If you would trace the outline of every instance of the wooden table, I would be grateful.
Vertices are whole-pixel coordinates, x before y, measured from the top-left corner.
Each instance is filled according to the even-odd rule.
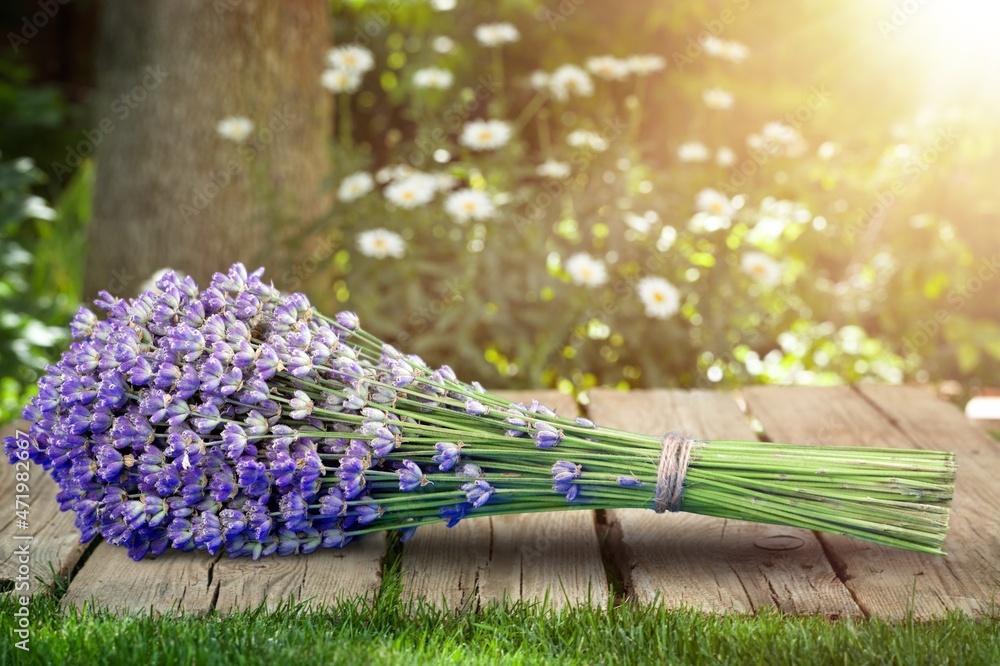
[[[657,600],[670,607],[691,607],[708,612],[752,613],[768,607],[795,614],[935,618],[957,609],[973,616],[996,616],[1000,589],[1000,445],[966,420],[959,410],[917,387],[864,386],[823,388],[753,387],[738,393],[667,390],[621,392],[595,389],[584,406],[553,392],[536,392],[533,396],[565,415],[583,413],[600,424],[657,434],[679,429],[698,438],[758,439],[829,445],[872,445],[953,450],[960,466],[946,557],[916,554],[803,530],[751,524],[686,514],[659,515],[646,510],[586,511],[470,519],[449,530],[440,525],[422,528],[402,550],[400,562],[404,600],[462,611],[501,601],[547,602],[555,607],[578,604],[645,603]],[[36,468],[30,483],[30,530],[15,529],[13,468],[3,464],[0,477],[0,580],[8,590],[19,574],[13,535],[31,534],[31,594],[44,590],[40,579],[75,572],[61,603],[78,606],[88,602],[122,611],[226,612],[265,604],[269,608],[289,599],[322,605],[343,597],[371,602],[379,594],[386,540],[380,533],[341,549],[306,556],[256,561],[178,552],[138,563],[128,560],[124,550],[101,543],[80,546],[71,515],[57,511],[54,484]]]

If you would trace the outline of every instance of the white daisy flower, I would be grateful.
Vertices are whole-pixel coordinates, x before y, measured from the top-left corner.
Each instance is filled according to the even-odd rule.
[[[351,72],[340,69],[326,69],[321,76],[321,85],[332,93],[353,93],[359,88],[361,81],[361,74],[358,72]]]
[[[340,201],[347,202],[353,201],[369,193],[373,190],[375,185],[374,180],[368,172],[361,171],[350,175],[344,178],[339,185],[337,196]]]
[[[608,277],[605,265],[601,260],[596,259],[585,253],[576,253],[565,262],[565,269],[575,284],[590,287],[597,287],[607,282]]]
[[[730,228],[731,224],[731,218],[724,215],[714,215],[703,211],[695,214],[688,222],[688,229],[694,233],[709,233]]]
[[[608,148],[608,142],[599,134],[595,132],[586,130],[574,130],[568,134],[566,140],[567,144],[573,147],[588,147],[593,150],[598,152],[602,152]]]
[[[652,318],[666,319],[677,313],[680,309],[680,294],[676,287],[663,278],[654,276],[648,276],[641,279],[637,284],[637,293],[645,308],[646,315]]]
[[[646,76],[656,72],[662,70],[666,67],[666,60],[661,56],[652,54],[646,55],[635,55],[628,57],[625,61],[630,72],[639,76]]]
[[[493,217],[496,212],[494,204],[488,194],[480,190],[476,190],[465,188],[448,195],[444,202],[444,210],[457,223],[464,224],[471,220],[482,221]]]
[[[421,173],[414,174],[394,181],[384,189],[384,196],[389,202],[401,208],[412,209],[426,204],[433,200],[436,193],[436,183],[434,177]]]
[[[768,288],[772,288],[780,284],[784,272],[781,265],[768,255],[761,252],[746,252],[741,258],[741,268],[751,279]]]
[[[532,89],[539,90],[548,88],[550,79],[550,74],[541,70],[534,70],[529,76],[529,84]]]
[[[737,157],[734,151],[728,147],[720,147],[716,153],[716,162],[719,166],[726,167],[732,166],[736,161]]]
[[[378,170],[375,175],[375,179],[379,184],[384,184],[404,178],[417,173],[412,167],[406,164],[398,164],[396,165],[388,165]]]
[[[570,96],[589,97],[594,94],[594,84],[590,76],[585,70],[573,65],[563,65],[556,69],[549,78],[548,86],[554,97],[560,101],[566,101]]]
[[[421,88],[429,88],[443,90],[450,88],[452,86],[454,78],[452,72],[444,69],[433,67],[428,67],[416,71],[413,76],[413,82],[416,87]]]
[[[837,153],[838,147],[834,142],[826,141],[820,145],[817,151],[817,154],[820,159],[825,161],[829,160]]]
[[[713,88],[703,91],[702,96],[706,106],[712,109],[725,110],[732,108],[734,100],[734,95],[730,92],[720,88]]]
[[[706,36],[701,40],[701,44],[707,54],[714,57],[722,57],[722,54],[725,53],[726,47],[726,43],[725,41],[713,36]]]
[[[254,123],[248,118],[241,116],[233,116],[225,118],[217,123],[216,130],[221,137],[234,142],[241,143],[250,135],[254,128]]]
[[[497,47],[507,43],[519,42],[520,34],[515,26],[507,22],[496,23],[482,24],[476,27],[474,31],[475,38],[483,45],[489,47]]]
[[[454,10],[457,4],[457,0],[431,0],[430,4],[432,8],[436,11],[449,11]]]
[[[707,147],[701,142],[694,141],[682,144],[678,149],[678,158],[683,162],[703,162],[709,159],[710,153]]]
[[[640,234],[645,235],[649,233],[655,220],[655,217],[649,216],[642,216],[631,212],[627,212],[624,217],[624,221],[627,226],[634,231]]]
[[[57,218],[57,212],[51,207],[47,203],[43,198],[36,196],[30,196],[24,200],[22,210],[23,214],[30,218],[51,221]]]
[[[445,172],[439,172],[430,175],[433,179],[435,189],[439,192],[445,192],[450,190],[458,184],[458,179],[454,176]]]
[[[696,208],[700,211],[713,215],[731,217],[734,212],[734,207],[730,199],[723,193],[717,190],[710,188],[704,188],[698,194],[696,200]]]
[[[571,173],[571,169],[570,164],[551,159],[547,159],[546,161],[536,167],[536,174],[542,177],[558,179],[567,178]]]
[[[675,228],[671,226],[664,226],[656,243],[656,249],[663,253],[667,251],[675,244],[677,237],[677,232]]]
[[[595,75],[603,79],[610,80],[621,80],[625,78],[630,74],[631,70],[630,66],[628,62],[609,55],[590,58],[586,61],[586,69]]]
[[[381,259],[388,257],[399,258],[403,257],[405,250],[405,241],[397,234],[382,228],[378,228],[361,232],[357,237],[358,249],[365,256]]]
[[[511,137],[512,130],[509,123],[498,120],[477,120],[467,123],[463,128],[458,142],[462,145],[477,151],[496,149],[507,144]]]
[[[798,132],[791,126],[779,121],[765,123],[761,133],[763,137],[785,145],[791,144],[797,141],[799,137]]]
[[[351,44],[330,49],[326,55],[326,61],[330,68],[352,73],[361,74],[370,71],[374,68],[374,56],[370,50],[361,46]]]
[[[450,38],[446,36],[438,36],[433,39],[432,44],[433,50],[441,54],[449,53],[454,48],[454,41]]]
[[[749,55],[749,50],[744,44],[734,41],[725,41],[721,51],[717,57],[736,63],[743,62]]]

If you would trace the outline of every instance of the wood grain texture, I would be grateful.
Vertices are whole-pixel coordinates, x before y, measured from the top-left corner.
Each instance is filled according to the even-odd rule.
[[[986,435],[969,424],[957,409],[914,387],[865,387],[857,391],[849,388],[757,387],[744,391],[751,412],[758,417],[773,440],[826,445],[854,445],[953,450],[957,455],[959,469],[950,530],[944,547],[948,557],[919,554],[862,542],[841,536],[819,535],[839,573],[866,614],[892,619],[904,618],[911,613],[917,619],[941,618],[951,609],[975,615],[990,614],[1000,579],[1000,528],[995,511],[1000,493],[990,479],[1000,471],[1000,453]]]
[[[454,528],[437,525],[422,527],[406,546],[402,562],[404,601],[411,604],[422,602],[453,610],[472,609],[491,602],[546,602],[552,607],[583,604],[605,605],[608,600],[608,584],[603,565],[592,511],[572,511],[520,516],[499,516],[464,520]],[[515,401],[529,402],[533,397],[565,416],[577,414],[577,406],[571,397],[551,391],[537,392],[504,392],[505,396]]]
[[[643,604],[658,600],[670,608],[688,607],[708,612],[732,612],[749,613],[765,607],[775,607],[787,613],[817,613],[833,616],[860,615],[860,611],[828,562],[815,535],[806,530],[755,524],[683,513],[659,515],[648,509],[608,511],[617,560],[625,578],[629,598]],[[597,424],[651,434],[662,434],[676,430],[697,438],[755,440],[755,436],[732,396],[723,392],[652,390],[625,393],[609,390],[591,391],[589,415]]]
[[[320,549],[306,556],[270,557],[255,561],[248,558],[222,558],[213,567],[213,581],[217,581],[219,589],[215,607],[220,612],[225,613],[262,606],[272,609],[290,600],[312,607],[322,607],[341,600],[361,600],[368,604],[374,601],[381,583],[381,565],[386,549],[385,533],[374,533],[349,544],[344,549]]]
[[[101,542],[74,578],[61,602],[64,607],[89,605],[119,613],[149,613],[153,614],[174,613],[204,614],[210,611],[218,583],[212,580],[212,569],[216,558],[204,552],[182,552],[170,550],[155,558],[136,562],[128,557],[126,548],[114,546]]]
[[[55,576],[67,576],[88,546],[80,543],[80,534],[74,525],[74,513],[60,511],[56,498],[58,487],[48,474],[38,465],[31,463],[26,493],[17,493],[16,467],[5,463],[0,466],[0,582],[14,584],[18,596],[30,596],[44,591],[46,587],[37,578],[50,583]],[[17,494],[25,494],[28,507],[27,529],[20,529],[15,511]],[[0,440],[16,431],[16,426],[9,426],[0,431]],[[25,543],[29,547],[28,563],[20,562],[25,558],[20,550]],[[29,588],[22,589],[26,581]]]

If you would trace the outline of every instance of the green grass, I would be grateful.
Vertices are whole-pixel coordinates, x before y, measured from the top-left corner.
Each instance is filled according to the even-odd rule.
[[[717,616],[652,607],[587,608],[557,612],[521,605],[451,615],[426,609],[405,613],[398,602],[398,576],[389,576],[374,609],[346,602],[319,612],[290,604],[271,612],[260,609],[229,616],[117,617],[101,611],[61,611],[54,595],[31,601],[31,651],[26,653],[14,648],[12,618],[17,606],[7,593],[0,598],[0,663],[37,664],[285,664],[618,664],[641,663],[676,664],[993,664],[1000,663],[1000,622],[955,616],[931,623],[793,617],[770,611],[754,617],[735,615]]]

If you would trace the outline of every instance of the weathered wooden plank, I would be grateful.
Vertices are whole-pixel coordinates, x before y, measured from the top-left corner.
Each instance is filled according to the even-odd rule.
[[[112,546],[103,541],[97,547],[74,578],[61,601],[63,606],[81,607],[87,604],[121,613],[180,613],[203,614],[210,610],[218,583],[212,580],[212,568],[216,558],[203,552],[181,552],[168,549],[165,553],[153,559],[136,562],[127,557],[127,548]]]
[[[868,399],[848,387],[817,388],[757,387],[744,391],[751,412],[758,417],[773,440],[828,445],[854,445],[948,449],[958,453],[959,471],[950,532],[945,544],[948,558],[903,551],[833,535],[819,535],[839,572],[862,609],[869,615],[899,620],[911,613],[917,619],[940,617],[954,609],[975,615],[989,612],[998,588],[999,526],[993,509],[1000,500],[1000,492],[989,483],[989,476],[1000,469],[1000,456],[986,436],[968,424],[957,410],[912,387],[863,388]]]
[[[36,578],[51,582],[53,572],[58,576],[67,576],[88,546],[80,543],[80,535],[74,525],[74,513],[60,511],[56,498],[58,487],[48,474],[38,465],[30,463],[26,494],[16,492],[18,468],[7,464],[6,459],[0,466],[0,559],[0,582],[14,583],[16,595],[31,596],[47,589]],[[23,500],[27,505],[27,527],[23,527],[15,510],[25,506],[16,506],[17,494],[27,495]],[[9,425],[0,435],[0,440],[14,432],[17,428]],[[30,554],[25,555],[23,548],[26,544]],[[29,589],[22,589],[26,582]]]
[[[826,559],[819,542],[810,531],[741,522],[683,513],[660,515],[645,509],[608,511],[618,563],[625,577],[629,597],[644,604],[658,600],[670,608],[687,607],[709,612],[752,612],[764,607],[776,607],[788,613],[817,613],[829,615],[860,615],[860,611]],[[652,390],[624,393],[608,390],[591,391],[589,415],[596,423],[655,435],[677,430],[702,439],[735,439],[752,441],[756,438],[731,395],[719,392]]]
[[[409,603],[421,601],[454,610],[469,608],[495,601],[547,601],[553,607],[582,604],[605,605],[608,599],[608,586],[596,534],[593,511],[580,511],[518,516],[501,516],[465,520],[451,530],[440,525],[422,527],[406,546],[402,563],[404,598]],[[562,415],[575,415],[578,409],[570,396],[549,392],[509,392],[504,394],[512,400],[529,402],[534,397]]]
[[[593,511],[568,511],[555,513],[497,516],[491,518],[492,542],[490,566],[480,580],[480,603],[507,598],[533,602],[546,602],[555,607],[586,604],[605,607],[610,594],[596,534]]]
[[[405,546],[401,566],[403,588],[402,595],[403,601],[408,604],[422,603],[452,610],[475,610],[478,603],[478,588],[480,576],[489,568],[491,532],[490,517],[466,519],[449,529],[443,523],[421,527]]]
[[[262,605],[270,610],[291,599],[311,607],[319,607],[343,600],[362,600],[372,602],[379,589],[381,581],[381,564],[386,548],[385,533],[375,533],[349,544],[344,549],[321,549],[306,556],[270,557],[255,561],[248,558],[223,558],[213,567],[213,581],[217,581],[219,589],[215,609],[223,613],[255,608]]]

